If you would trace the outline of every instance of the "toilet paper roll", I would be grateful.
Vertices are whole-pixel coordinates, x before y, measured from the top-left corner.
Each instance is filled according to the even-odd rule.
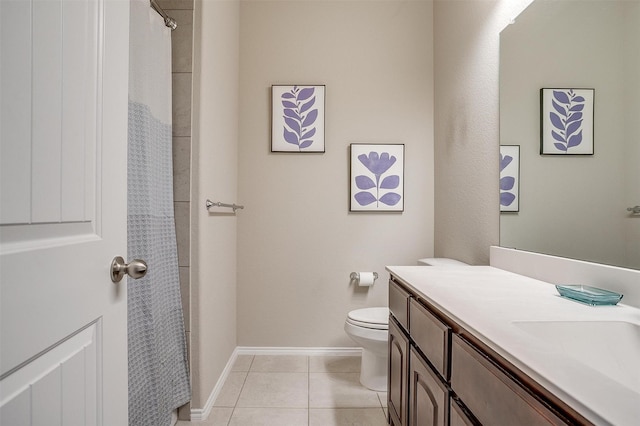
[[[374,273],[372,272],[359,272],[359,276],[358,285],[367,287],[373,285],[375,280]]]

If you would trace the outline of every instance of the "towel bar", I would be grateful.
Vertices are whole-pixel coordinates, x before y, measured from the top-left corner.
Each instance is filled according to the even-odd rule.
[[[211,207],[220,207],[229,208],[233,209],[234,213],[238,209],[244,209],[244,205],[230,204],[220,202],[210,201],[212,200],[208,199],[206,201],[206,207],[208,211]]]

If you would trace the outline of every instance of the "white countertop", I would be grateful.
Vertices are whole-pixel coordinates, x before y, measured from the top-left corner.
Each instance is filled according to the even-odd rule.
[[[609,336],[598,349],[601,358],[603,351],[610,351],[612,365],[629,372],[619,380],[588,366],[585,360],[591,355],[578,343],[553,341],[527,332],[517,324],[522,322],[561,321],[565,324],[579,322],[607,321],[640,324],[640,310],[620,303],[615,306],[590,306],[559,297],[555,285],[488,266],[475,266],[448,268],[421,266],[388,266],[387,270],[416,293],[428,301],[461,326],[469,331],[507,360],[595,424],[640,425],[640,374],[640,358],[632,357],[615,347],[617,336]]]

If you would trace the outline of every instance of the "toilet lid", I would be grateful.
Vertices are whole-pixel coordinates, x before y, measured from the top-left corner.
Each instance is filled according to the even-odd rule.
[[[349,312],[348,317],[349,322],[355,325],[368,328],[379,329],[388,329],[389,308],[384,307],[377,307],[373,308],[368,308],[360,309]]]

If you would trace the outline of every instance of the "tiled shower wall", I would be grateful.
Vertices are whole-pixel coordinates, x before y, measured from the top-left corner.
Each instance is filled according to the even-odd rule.
[[[190,308],[190,214],[191,204],[190,200],[191,186],[191,123],[193,36],[193,16],[194,0],[159,0],[158,3],[168,15],[176,20],[178,25],[177,29],[172,32],[172,50],[173,150],[174,203],[181,291],[188,349],[191,345]],[[190,419],[190,403],[179,409],[179,419],[186,420]]]

